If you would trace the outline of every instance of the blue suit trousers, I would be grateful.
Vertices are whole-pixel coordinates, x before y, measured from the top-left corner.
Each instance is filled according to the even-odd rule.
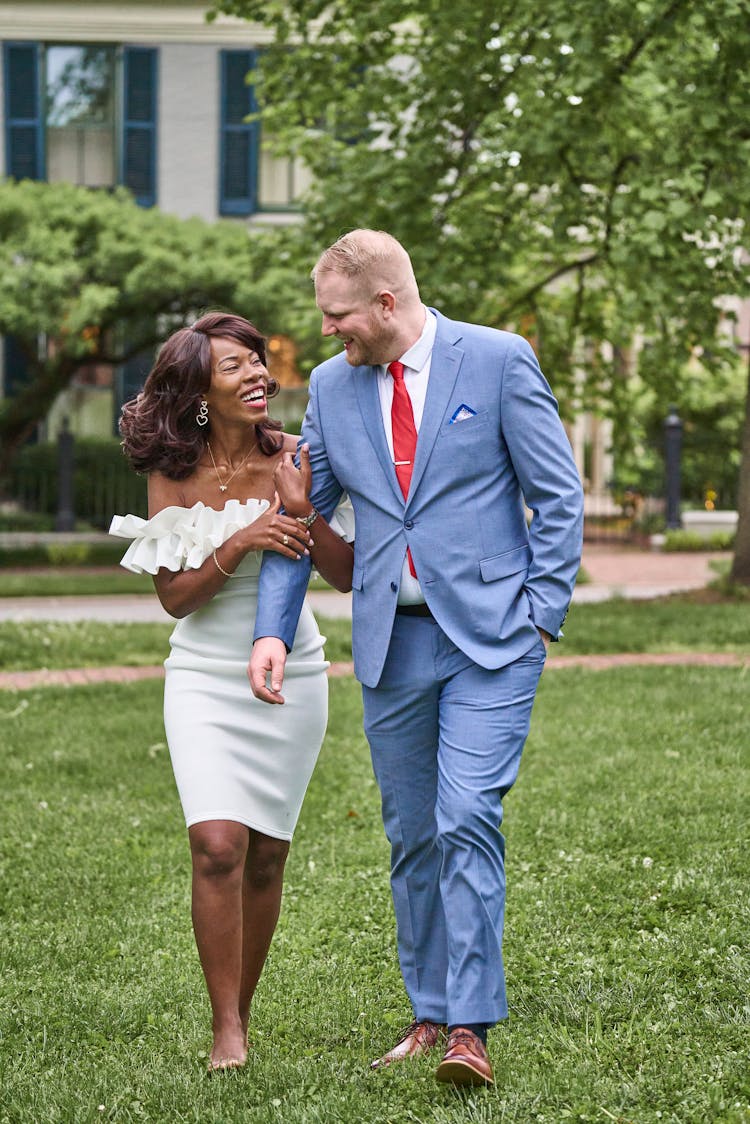
[[[502,953],[505,895],[504,841],[501,831],[503,797],[515,782],[545,653],[541,637],[521,658],[497,670],[480,668],[455,646],[433,619],[397,614],[383,673],[377,688],[363,687],[364,722],[382,802],[384,826],[391,848],[391,882],[396,918],[400,966],[415,1017],[448,1024],[483,1023],[491,1025],[508,1016]]]

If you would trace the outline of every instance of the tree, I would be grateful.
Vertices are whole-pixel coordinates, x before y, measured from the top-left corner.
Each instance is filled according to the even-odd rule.
[[[565,413],[580,407],[582,366],[587,398],[616,413],[623,382],[617,359],[637,341],[639,372],[666,402],[680,402],[680,378],[697,352],[708,375],[737,358],[719,311],[722,296],[748,294],[747,223],[750,213],[750,71],[750,9],[747,0],[551,0],[542,5],[526,0],[384,0],[374,5],[355,0],[278,0],[221,0],[216,9],[268,25],[275,42],[262,56],[256,78],[264,125],[281,151],[302,155],[317,178],[306,203],[307,235],[318,248],[352,226],[386,227],[408,245],[428,295],[453,314],[532,333]],[[742,464],[741,506],[735,579],[750,583],[750,415]]]
[[[221,307],[244,313],[266,332],[286,330],[296,309],[287,294],[300,290],[296,274],[290,278],[279,253],[280,236],[249,235],[242,225],[178,219],[155,210],[140,209],[122,188],[110,193],[60,184],[25,181],[0,183],[0,335],[12,336],[25,358],[30,379],[20,390],[0,402],[0,479],[5,474],[14,454],[81,367],[91,363],[120,363],[160,342],[170,332],[207,307]]]

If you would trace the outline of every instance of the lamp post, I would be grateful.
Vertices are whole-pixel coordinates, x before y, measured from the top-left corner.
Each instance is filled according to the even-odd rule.
[[[57,470],[58,496],[55,528],[56,532],[67,532],[75,530],[73,474],[74,462],[74,438],[69,429],[68,418],[64,416],[61,429],[58,435],[57,450]]]
[[[682,525],[680,510],[681,492],[681,455],[683,424],[675,406],[670,406],[669,411],[664,423],[665,468],[666,472],[666,530],[680,529]]]

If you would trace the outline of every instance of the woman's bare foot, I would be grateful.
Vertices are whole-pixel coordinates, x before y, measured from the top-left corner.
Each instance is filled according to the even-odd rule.
[[[247,1037],[246,1032],[240,1025],[221,1031],[215,1031],[213,1044],[209,1060],[209,1072],[225,1071],[240,1068],[244,1065],[247,1059]]]

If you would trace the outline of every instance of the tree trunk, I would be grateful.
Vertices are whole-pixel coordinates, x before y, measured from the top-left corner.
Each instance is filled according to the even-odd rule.
[[[33,432],[36,425],[47,416],[57,396],[70,382],[81,362],[45,363],[30,367],[30,381],[21,391],[0,404],[0,481],[4,481],[17,451]]]
[[[742,446],[738,498],[738,520],[734,556],[729,578],[733,583],[750,586],[750,348],[748,354],[748,388],[742,437]]]

